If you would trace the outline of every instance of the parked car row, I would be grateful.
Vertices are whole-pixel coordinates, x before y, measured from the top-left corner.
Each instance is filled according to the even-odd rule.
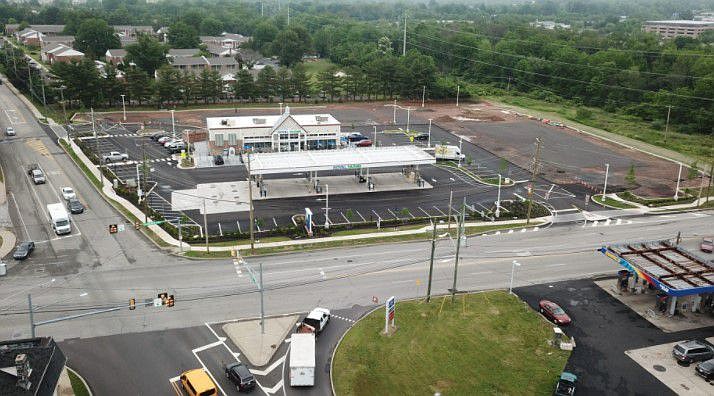
[[[162,131],[151,135],[150,138],[154,141],[161,145],[169,151],[169,153],[179,153],[183,150],[187,150],[187,145],[183,139],[178,138],[174,138],[171,134]]]
[[[674,346],[672,351],[672,355],[678,363],[683,366],[688,366],[693,363],[700,362],[695,368],[695,373],[708,381],[714,380],[714,345],[705,340],[688,340],[679,343]]]

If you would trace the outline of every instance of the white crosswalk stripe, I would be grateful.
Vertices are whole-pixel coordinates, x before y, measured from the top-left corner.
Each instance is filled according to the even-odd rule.
[[[351,323],[355,323],[356,321],[352,319],[346,318],[338,315],[332,314],[331,317],[346,321]]]

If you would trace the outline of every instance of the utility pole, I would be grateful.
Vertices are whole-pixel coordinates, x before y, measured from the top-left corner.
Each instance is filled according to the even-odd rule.
[[[410,115],[411,107],[407,107],[407,117],[406,132],[409,133],[410,121]]]
[[[424,84],[423,89],[422,98],[422,102],[421,107],[424,108],[425,106],[425,91],[426,87]]]
[[[461,167],[462,143],[463,139],[461,136],[459,139],[459,157],[458,166],[459,168]]]
[[[429,271],[427,289],[426,302],[430,302],[431,294],[432,282],[433,268],[435,252],[435,248],[437,228],[437,223],[435,220],[433,223],[432,241],[431,246],[430,264],[429,267]]]
[[[456,102],[456,106],[459,107],[459,103],[460,89],[460,85],[457,85],[457,91]]]
[[[606,171],[604,185],[602,196],[602,200],[604,203],[606,193],[608,177],[609,173],[609,163],[606,163]]]
[[[510,91],[511,76],[508,76],[507,91]]]
[[[450,232],[450,229],[452,210],[453,190],[450,190],[449,203],[447,221],[447,231]]]
[[[374,134],[373,143],[373,147],[376,148],[377,144],[377,128],[375,124],[374,127]]]
[[[247,154],[248,162],[247,160],[248,168],[248,172],[249,194],[249,210],[250,232],[250,237],[251,253],[255,252],[254,251],[254,210],[252,194],[252,190],[251,167],[251,161],[250,150]]]
[[[714,177],[714,162],[713,160],[710,164],[709,178],[708,183],[706,198],[706,203],[708,204],[711,191],[712,184],[712,180]]]
[[[454,272],[452,288],[451,289],[451,294],[452,304],[455,300],[456,289],[457,281],[458,269],[460,248],[461,240],[464,230],[465,214],[466,203],[466,199],[464,196],[464,202],[462,208],[462,212],[461,221],[459,225],[457,225],[457,242],[455,256]]]
[[[102,157],[99,151],[99,147],[94,115],[93,108],[90,108],[91,116],[92,126],[95,142],[95,151],[99,165],[100,181],[100,186],[102,187],[104,186],[103,177],[102,162]]]
[[[173,109],[170,110],[171,115],[172,125],[172,137],[175,141],[176,137],[175,124],[175,119],[174,114],[175,110]]]
[[[181,216],[179,216],[178,221],[178,236],[179,242],[180,254],[184,253],[183,252],[182,239],[182,231]]]
[[[402,56],[405,56],[406,54],[406,49],[407,29],[407,17],[405,12],[404,21],[403,41],[403,51]]]
[[[668,129],[669,123],[670,121],[671,105],[666,106],[668,107],[666,122],[665,128],[664,143],[667,143]]]
[[[204,196],[203,201],[203,210],[204,230],[205,241],[206,251],[207,253],[210,252],[209,240],[207,224],[207,214],[206,203],[206,199]]]
[[[540,154],[541,146],[541,140],[539,136],[536,140],[536,150],[535,154],[533,158],[532,170],[531,183],[528,190],[528,199],[527,216],[527,220],[526,224],[527,226],[530,222],[532,208],[533,194],[534,186],[538,170],[538,166]]]

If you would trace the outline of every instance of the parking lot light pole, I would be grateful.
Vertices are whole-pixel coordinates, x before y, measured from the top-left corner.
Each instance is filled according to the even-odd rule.
[[[396,116],[397,102],[395,98],[393,106],[393,124],[396,125]]]
[[[430,117],[429,121],[428,134],[428,147],[431,148],[431,134],[432,124],[432,120]]]
[[[203,201],[203,207],[204,227],[204,234],[205,238],[206,252],[208,253],[210,252],[209,241],[207,223],[207,216],[206,203],[206,199],[204,196]]]
[[[375,124],[374,127],[374,132],[373,147],[377,148],[376,147],[377,143],[377,128]]]
[[[410,121],[410,115],[411,107],[407,107],[407,117],[406,132],[409,133]]]
[[[460,87],[461,86],[457,85],[457,89],[456,104],[457,108],[459,105],[460,88]]]
[[[251,253],[254,253],[254,246],[255,242],[254,231],[255,220],[254,219],[254,210],[252,192],[251,166],[251,154],[248,150],[247,155],[248,176],[247,177],[249,189],[249,204],[250,238]]]
[[[602,199],[603,203],[605,202],[605,198],[607,186],[608,179],[609,173],[609,163],[607,163],[605,164],[606,168],[605,178],[603,191],[602,195]]]
[[[500,217],[500,203],[501,191],[502,181],[502,177],[499,173],[498,178],[499,176],[498,189],[496,205],[495,217],[498,218]]]
[[[426,86],[423,86],[422,101],[421,107],[424,108],[425,106],[425,92]]]
[[[679,163],[679,170],[678,174],[676,187],[673,199],[676,201],[678,200],[678,195],[680,186],[680,182],[683,164],[682,166],[682,163]]]
[[[92,125],[93,133],[95,141],[95,150],[97,158],[99,165],[98,169],[100,174],[100,186],[102,187],[104,186],[103,177],[103,172],[101,167],[102,165],[102,157],[99,151],[99,146],[97,133],[95,123],[93,108],[90,108]]]
[[[325,196],[326,194],[325,203],[325,228],[328,229],[329,227],[329,187],[326,183],[325,186]]]
[[[174,115],[175,111],[176,110],[172,109],[169,111],[171,112],[172,126],[172,137],[175,141],[176,137],[175,124],[175,120]]]
[[[513,260],[512,263],[512,269],[510,282],[509,289],[509,294],[513,294],[512,291],[514,279],[515,269],[518,265],[518,268],[521,264],[516,260]]]
[[[126,116],[125,99],[125,94],[121,94],[122,101],[123,115],[123,121],[125,122],[127,121]]]

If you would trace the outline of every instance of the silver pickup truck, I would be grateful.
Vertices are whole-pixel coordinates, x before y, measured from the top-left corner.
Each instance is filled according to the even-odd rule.
[[[115,151],[113,151],[108,154],[104,154],[102,157],[103,162],[107,163],[111,162],[122,161],[128,160],[128,154]]]

